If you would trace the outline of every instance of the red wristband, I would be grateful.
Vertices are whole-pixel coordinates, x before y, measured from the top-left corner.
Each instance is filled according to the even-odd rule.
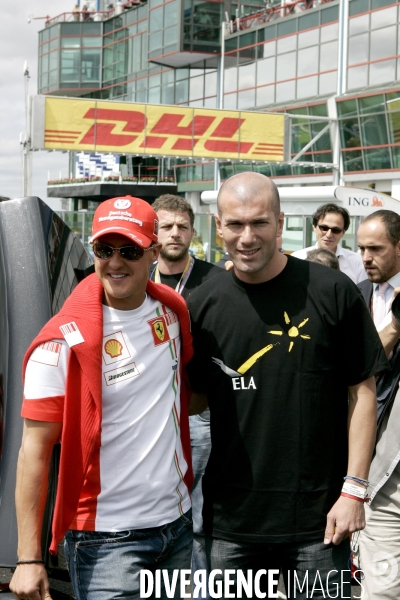
[[[341,496],[347,497],[360,502],[364,503],[369,501],[369,498],[360,498],[356,496],[348,494],[344,492],[341,492]]]

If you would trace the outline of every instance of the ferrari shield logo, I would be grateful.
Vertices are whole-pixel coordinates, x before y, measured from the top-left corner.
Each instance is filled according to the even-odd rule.
[[[152,319],[148,321],[149,325],[150,325],[153,338],[154,345],[157,346],[163,344],[167,342],[171,339],[168,329],[168,323],[165,321],[166,317],[167,316],[163,315]]]
[[[154,330],[157,336],[160,340],[162,342],[164,341],[165,335],[165,329],[164,324],[162,320],[160,320],[153,323]]]

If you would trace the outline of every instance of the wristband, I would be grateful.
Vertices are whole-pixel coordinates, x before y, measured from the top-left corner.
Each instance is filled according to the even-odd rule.
[[[367,480],[352,476],[348,475],[347,475],[342,479],[347,480],[349,480],[354,481],[363,485],[366,487],[368,487],[369,483],[369,481]]]
[[[368,502],[369,500],[369,498],[365,497],[366,498],[361,498],[350,494],[344,493],[346,492],[341,492],[341,496],[353,499],[354,500],[364,503]]]
[[[34,559],[32,560],[21,560],[16,562],[16,565],[29,564],[45,564],[45,562],[44,560]]]
[[[348,483],[344,483],[342,489],[342,491],[349,494],[357,497],[363,499],[365,498],[367,494],[367,490],[358,486]]]

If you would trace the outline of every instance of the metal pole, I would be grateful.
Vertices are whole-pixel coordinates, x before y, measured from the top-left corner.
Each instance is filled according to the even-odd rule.
[[[221,26],[221,53],[218,59],[218,64],[217,73],[218,77],[217,86],[217,103],[218,109],[223,109],[224,99],[224,73],[225,51],[225,23],[226,22],[222,21]],[[214,189],[218,191],[220,187],[220,183],[219,160],[214,158]]]
[[[23,174],[22,196],[31,196],[31,162],[32,158],[31,153],[31,104],[29,94],[29,81],[30,77],[28,64],[25,60],[24,67],[25,89],[25,101],[26,123],[26,129],[25,138],[21,142],[23,149]]]
[[[337,92],[337,96],[346,93],[347,85],[346,83],[347,79],[347,61],[348,39],[349,4],[349,0],[341,0],[339,4],[339,28],[338,51],[338,69]]]

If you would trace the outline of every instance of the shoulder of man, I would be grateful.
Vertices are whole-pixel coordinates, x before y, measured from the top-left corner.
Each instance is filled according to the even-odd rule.
[[[203,280],[205,280],[218,274],[225,271],[225,269],[214,264],[209,262],[194,258],[194,264],[192,272],[199,274],[203,277]]]
[[[307,256],[308,252],[316,248],[314,247],[316,246],[312,246],[303,249],[292,252],[290,255],[296,258],[303,259],[307,258]]]

